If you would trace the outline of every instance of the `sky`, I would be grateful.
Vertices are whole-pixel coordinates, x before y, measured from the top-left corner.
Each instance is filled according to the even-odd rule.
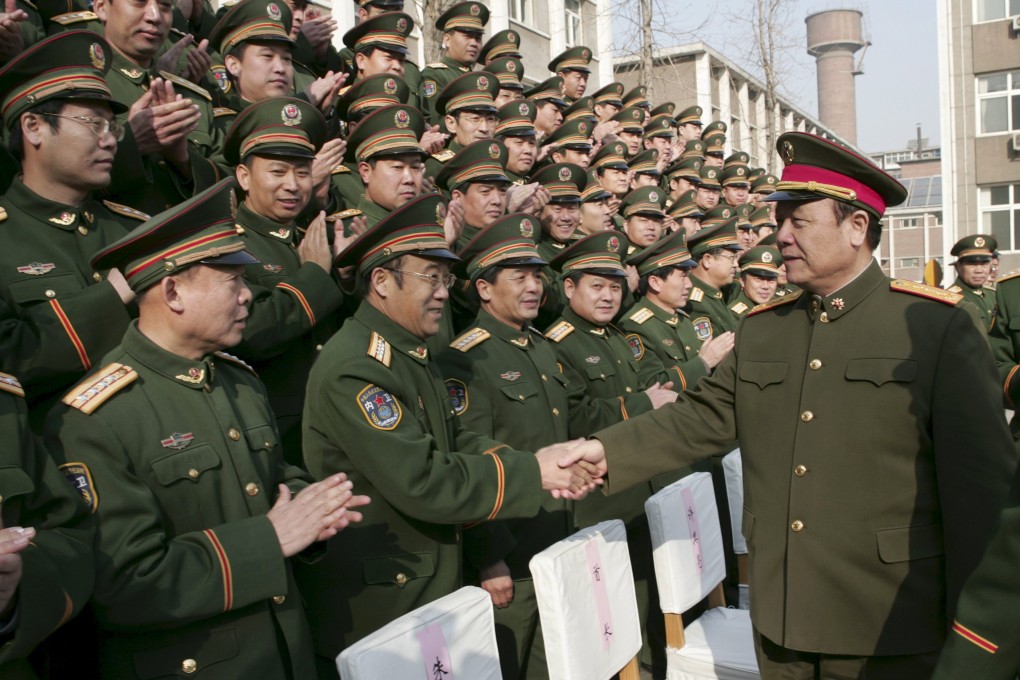
[[[907,142],[916,138],[917,123],[921,123],[922,135],[935,144],[939,139],[939,112],[936,19],[936,3],[931,0],[860,0],[852,1],[786,0],[790,7],[784,33],[791,46],[784,56],[787,73],[783,94],[808,113],[817,116],[816,76],[813,58],[807,54],[804,18],[813,12],[837,8],[860,9],[863,13],[865,38],[872,41],[863,56],[863,74],[856,77],[858,136],[858,146],[869,153],[904,148]],[[701,40],[750,71],[754,70],[746,55],[750,26],[740,18],[749,16],[754,0],[655,0],[656,48]],[[626,14],[638,5],[636,0],[615,0],[614,5],[614,41],[633,44]]]

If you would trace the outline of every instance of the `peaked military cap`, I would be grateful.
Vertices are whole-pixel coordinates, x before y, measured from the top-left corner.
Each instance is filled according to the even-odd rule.
[[[675,219],[687,217],[699,219],[703,217],[704,213],[696,201],[696,190],[688,190],[679,196],[668,209],[667,214],[671,217]]]
[[[728,129],[728,127],[726,123],[720,120],[716,120],[703,127],[702,132],[702,139],[706,139],[708,136],[719,133],[725,135]]]
[[[951,255],[957,257],[958,261],[966,261],[981,262],[990,261],[993,256],[997,256],[995,252],[997,248],[997,240],[990,235],[974,234],[962,238],[956,242],[951,250]]]
[[[675,136],[674,131],[674,120],[671,115],[661,114],[657,116],[653,116],[645,126],[643,134],[644,138],[663,137],[672,138]]]
[[[622,109],[613,116],[610,120],[621,123],[621,131],[625,131],[640,134],[644,134],[644,111],[637,107],[633,106],[629,106]]]
[[[567,102],[563,99],[562,88],[564,79],[560,76],[553,76],[525,91],[523,96],[536,102],[551,101],[561,108],[567,108]]]
[[[669,116],[672,120],[673,118],[676,106],[675,103],[667,102],[651,109],[649,113],[653,118],[657,116]]]
[[[445,11],[436,21],[435,27],[442,31],[459,30],[463,32],[471,32],[482,33],[488,21],[490,13],[490,9],[480,2],[469,1],[455,4]]]
[[[483,70],[493,74],[497,77],[501,89],[523,91],[524,87],[522,81],[524,74],[524,67],[522,61],[516,57],[506,56],[492,60],[488,63]]]
[[[681,177],[695,183],[700,182],[700,171],[703,165],[703,161],[699,157],[681,158],[673,162],[666,168],[665,173],[668,179],[672,179],[676,177]]]
[[[650,109],[650,103],[647,98],[647,87],[643,85],[638,85],[623,95],[623,107],[638,107],[644,109]]]
[[[705,150],[704,152],[706,156],[715,156],[721,158],[723,157],[726,140],[725,134],[720,132],[715,132],[708,135],[703,134],[702,139],[705,144]]]
[[[411,16],[403,12],[388,12],[363,21],[343,35],[343,44],[355,52],[364,52],[371,48],[377,48],[405,56],[408,55],[407,38],[414,29],[414,22]]]
[[[778,278],[779,268],[783,261],[780,252],[774,245],[757,245],[747,250],[739,257],[738,264],[742,273],[751,273],[764,278]]]
[[[758,167],[749,167],[748,177],[753,186],[754,181],[760,177],[764,176],[766,173],[766,169]]]
[[[585,73],[591,73],[589,66],[592,58],[592,53],[589,47],[577,46],[566,50],[551,60],[548,65],[548,70],[553,73],[558,73],[573,70]]]
[[[705,144],[703,140],[699,139],[695,139],[686,141],[684,150],[681,154],[682,159],[696,158],[703,161],[705,157]]]
[[[610,104],[622,108],[623,102],[624,84],[617,82],[612,82],[593,93],[594,104]]]
[[[587,182],[581,194],[581,203],[589,203],[601,201],[609,198],[613,195],[602,186],[593,170],[589,170],[586,174]]]
[[[685,231],[678,230],[647,247],[637,251],[627,258],[626,263],[636,267],[639,276],[646,276],[664,267],[673,267],[685,269],[693,268],[697,263],[692,258],[687,246]]]
[[[778,231],[773,231],[773,232],[759,240],[757,245],[764,246],[762,245],[777,246]]]
[[[347,88],[337,100],[336,109],[338,117],[349,122],[358,120],[363,116],[381,107],[398,104],[407,104],[410,94],[410,89],[404,80],[386,72],[358,80],[351,87]]]
[[[287,97],[275,97],[249,105],[237,116],[228,130],[224,144],[224,157],[230,165],[235,166],[242,162],[250,155],[313,158],[326,140],[327,126],[325,119],[319,109],[305,100]]]
[[[629,169],[626,159],[627,145],[622,142],[614,141],[603,145],[592,158],[589,167],[593,169],[611,168],[625,171]]]
[[[334,258],[334,267],[356,266],[359,272],[367,272],[395,258],[408,254],[426,258],[437,258],[456,261],[460,259],[449,250],[444,231],[443,223],[446,217],[446,202],[439,194],[431,193],[414,198],[396,209],[362,234]]]
[[[104,77],[110,66],[112,53],[106,40],[90,31],[75,31],[56,34],[28,47],[0,69],[0,115],[8,128],[13,128],[23,112],[36,105],[51,100],[89,100],[107,102],[116,114],[126,111],[127,107],[114,100]]]
[[[549,264],[553,269],[564,274],[577,271],[604,276],[625,277],[626,273],[622,260],[622,253],[626,253],[629,244],[625,235],[614,230],[608,230],[579,239],[557,255]]]
[[[530,181],[544,186],[550,195],[550,203],[580,203],[580,194],[587,182],[587,176],[584,169],[574,163],[553,163],[543,167],[530,177]]]
[[[741,151],[736,151],[724,159],[724,169],[725,169],[735,166],[741,166],[748,168],[750,161],[750,156],[747,152]]]
[[[727,204],[721,203],[704,212],[701,222],[702,227],[713,227],[737,217],[736,208]]]
[[[592,127],[589,121],[585,119],[575,119],[575,120],[563,123],[541,143],[549,146],[554,150],[565,148],[585,150],[590,150],[592,147],[590,139],[592,132]]]
[[[460,262],[454,265],[454,271],[458,277],[471,279],[494,266],[501,265],[543,265],[548,264],[537,254],[536,239],[541,232],[541,223],[536,217],[523,213],[511,213],[501,218],[488,227],[481,229],[459,252]]]
[[[393,105],[380,108],[372,112],[361,121],[349,136],[344,158],[348,162],[360,162],[376,157],[409,154],[426,155],[419,143],[425,127],[424,117],[418,108],[408,105]]]
[[[777,139],[777,149],[785,165],[777,190],[763,199],[769,201],[788,201],[830,198],[867,211],[879,219],[884,214],[886,207],[900,204],[907,198],[907,191],[895,178],[880,169],[869,160],[835,143],[814,135],[798,132],[786,132]]]
[[[576,100],[563,111],[564,123],[574,120],[587,120],[592,127],[597,123],[597,119],[594,114],[594,99],[589,96],[582,96]]]
[[[737,219],[736,228],[739,230],[752,230],[754,226],[750,220],[750,216],[754,210],[754,205],[747,203],[734,207],[734,212]]]
[[[504,143],[494,139],[485,139],[476,141],[463,148],[450,160],[446,162],[436,178],[436,185],[447,193],[471,183],[493,183],[510,184],[511,180],[506,175],[505,167],[507,162],[508,153]]]
[[[748,179],[748,169],[746,166],[737,164],[729,167],[724,167],[721,178],[721,182],[722,186],[745,186],[750,187],[750,183]]]
[[[478,56],[478,61],[484,64],[488,64],[495,59],[502,57],[512,57],[518,59],[524,58],[519,49],[521,41],[519,32],[512,29],[506,29],[493,34],[482,47]]]
[[[699,170],[700,178],[698,182],[699,186],[703,186],[709,188],[721,189],[721,174],[719,168],[712,166],[703,165]]]
[[[688,242],[692,256],[696,259],[714,249],[723,249],[740,252],[742,248],[737,241],[736,232],[736,219],[735,217],[714,226],[707,226],[703,224],[701,229],[691,236]]]
[[[534,124],[537,113],[535,104],[528,100],[519,99],[509,102],[500,107],[497,113],[499,120],[495,130],[494,136],[498,138],[509,137],[534,137],[537,133]]]
[[[210,45],[221,54],[225,56],[241,43],[247,41],[266,41],[281,42],[293,47],[295,43],[290,38],[293,15],[289,6],[281,0],[241,0],[224,14],[214,26],[209,36]]]
[[[123,237],[96,253],[91,262],[94,268],[101,270],[116,268],[122,272],[132,290],[139,293],[166,277],[195,264],[226,265],[256,264],[260,261],[245,251],[245,244],[234,223],[236,207],[235,178],[228,178],[175,206],[150,218]]]
[[[658,186],[644,186],[630,191],[623,199],[620,206],[620,212],[626,218],[636,215],[659,217],[664,217],[663,204],[667,194]]]
[[[695,105],[686,108],[679,112],[676,117],[676,125],[691,124],[701,127],[702,125],[701,117],[703,113],[702,107]]]
[[[767,195],[775,191],[778,183],[778,179],[775,175],[769,174],[764,174],[752,181],[751,188],[752,193]]]
[[[755,227],[769,226],[776,227],[777,225],[771,213],[770,207],[766,205],[752,210],[748,218],[752,226]]]
[[[497,111],[493,100],[498,94],[500,87],[499,79],[493,74],[486,72],[470,72],[459,76],[448,84],[439,92],[436,103],[437,112],[441,115],[450,114],[460,110],[493,113]]]
[[[353,0],[358,7],[365,7],[371,5],[373,5],[383,9],[401,11],[403,10],[404,4],[404,0]]]
[[[636,174],[644,174],[653,175],[657,177],[662,174],[658,167],[659,153],[658,149],[646,149],[632,157],[629,162],[629,169]]]

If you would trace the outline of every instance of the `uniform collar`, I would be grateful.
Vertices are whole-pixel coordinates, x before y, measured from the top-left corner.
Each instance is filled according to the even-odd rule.
[[[497,319],[489,313],[483,310],[479,314],[476,320],[477,325],[485,329],[493,336],[507,342],[520,349],[525,350],[531,349],[534,346],[530,339],[530,334],[527,328],[523,330],[511,326]]]
[[[568,305],[563,309],[562,317],[576,328],[598,337],[604,338],[608,338],[608,330],[606,326],[600,326],[578,316]]]
[[[210,389],[214,378],[215,366],[211,355],[205,357],[201,360],[191,360],[172,353],[157,345],[138,330],[138,320],[131,322],[122,342],[123,348],[134,360],[171,381],[195,389]]]
[[[355,317],[368,328],[383,337],[393,348],[396,352],[409,356],[420,364],[427,365],[429,354],[424,340],[417,338],[368,302],[363,300],[356,312]]]
[[[440,61],[453,69],[458,70],[464,73],[471,71],[473,66],[466,66],[444,54],[444,55],[440,57]]]
[[[359,209],[369,222],[368,227],[370,228],[389,215],[390,211],[368,199],[363,194],[357,205],[357,209]]]
[[[799,303],[805,307],[813,320],[818,320],[824,323],[834,321],[847,314],[880,285],[889,282],[874,258],[869,266],[864,270],[852,281],[830,295],[824,297],[813,294],[804,295]]]
[[[120,74],[135,84],[147,84],[149,73],[147,69],[143,68],[132,62],[115,49],[111,49],[112,55],[111,70]]]
[[[675,312],[671,314],[656,304],[646,298],[644,298],[632,309],[647,309],[651,311],[656,318],[671,326],[675,327],[679,322],[679,313]]]
[[[82,234],[87,234],[89,229],[94,222],[96,213],[96,206],[93,199],[87,198],[80,205],[70,205],[51,201],[40,196],[24,185],[20,178],[16,178],[12,183],[4,196],[16,207],[46,224],[68,232],[74,231],[77,227]]]
[[[692,273],[691,272],[690,277],[694,286],[703,290],[707,296],[720,300],[724,299],[723,293],[718,289],[713,287],[702,280]]]
[[[964,282],[962,278],[957,277],[957,278],[953,284],[963,290],[969,291],[979,296],[983,295],[984,287],[974,287],[969,285]]]
[[[291,244],[295,243],[295,230],[293,225],[286,225],[278,223],[255,212],[248,206],[246,202],[242,202],[237,209],[235,220],[237,224],[246,230],[250,229],[273,240]]]

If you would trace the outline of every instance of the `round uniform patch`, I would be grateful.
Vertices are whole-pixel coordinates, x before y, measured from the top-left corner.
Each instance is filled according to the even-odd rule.
[[[795,155],[793,143],[785,139],[780,146],[780,154],[785,163],[789,164],[794,162]]]
[[[618,252],[620,247],[620,243],[619,239],[615,236],[611,236],[607,241],[607,248],[608,252]]]
[[[628,334],[626,338],[634,356],[635,360],[640,360],[644,355],[645,349],[641,339],[637,334]]]
[[[521,116],[530,116],[531,109],[530,105],[526,102],[522,102],[519,106],[519,112]]]
[[[468,392],[465,384],[459,380],[451,379],[447,379],[445,383],[452,407],[456,415],[461,415],[467,411],[469,403]]]
[[[479,16],[480,12],[479,6],[476,4],[472,4],[469,10],[471,15],[474,16]]]
[[[580,121],[577,126],[578,132],[582,134],[586,134],[587,132],[587,125],[584,121]]]
[[[369,423],[373,427],[380,430],[392,430],[396,428],[402,418],[402,413],[399,403],[390,393],[375,385],[369,385],[356,396],[358,404]]]
[[[516,67],[515,62],[511,61],[508,61],[505,67],[507,72],[513,73],[516,71]]]
[[[424,96],[429,98],[435,95],[437,90],[437,83],[433,80],[425,80],[423,86]]]
[[[705,341],[712,337],[713,334],[711,322],[708,317],[700,317],[693,320],[692,323],[695,329],[697,336],[700,340]]]
[[[399,18],[396,23],[396,27],[398,32],[404,32],[407,27],[407,23],[405,18]]]
[[[521,221],[519,226],[521,235],[527,238],[532,238],[535,232],[534,223],[528,218],[526,218]]]
[[[561,167],[558,172],[558,176],[559,180],[565,182],[571,180],[571,170],[567,167]]]
[[[60,471],[64,474],[65,477],[80,494],[88,507],[91,513],[95,513],[98,506],[98,497],[95,490],[95,486],[89,468],[85,463],[77,462],[71,462],[59,466]]]
[[[500,148],[497,144],[493,143],[488,148],[488,153],[491,159],[498,159],[500,156]]]
[[[446,204],[441,202],[437,204],[435,212],[436,222],[439,225],[443,225],[445,221],[447,214],[447,208]]]

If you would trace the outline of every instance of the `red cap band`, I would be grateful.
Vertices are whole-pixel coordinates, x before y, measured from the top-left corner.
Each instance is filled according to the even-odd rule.
[[[880,215],[884,214],[886,207],[885,201],[876,191],[864,184],[846,175],[830,170],[815,166],[800,164],[790,164],[785,166],[782,175],[782,182],[800,182],[804,183],[813,182],[841,187],[856,193],[856,200],[874,209]]]

